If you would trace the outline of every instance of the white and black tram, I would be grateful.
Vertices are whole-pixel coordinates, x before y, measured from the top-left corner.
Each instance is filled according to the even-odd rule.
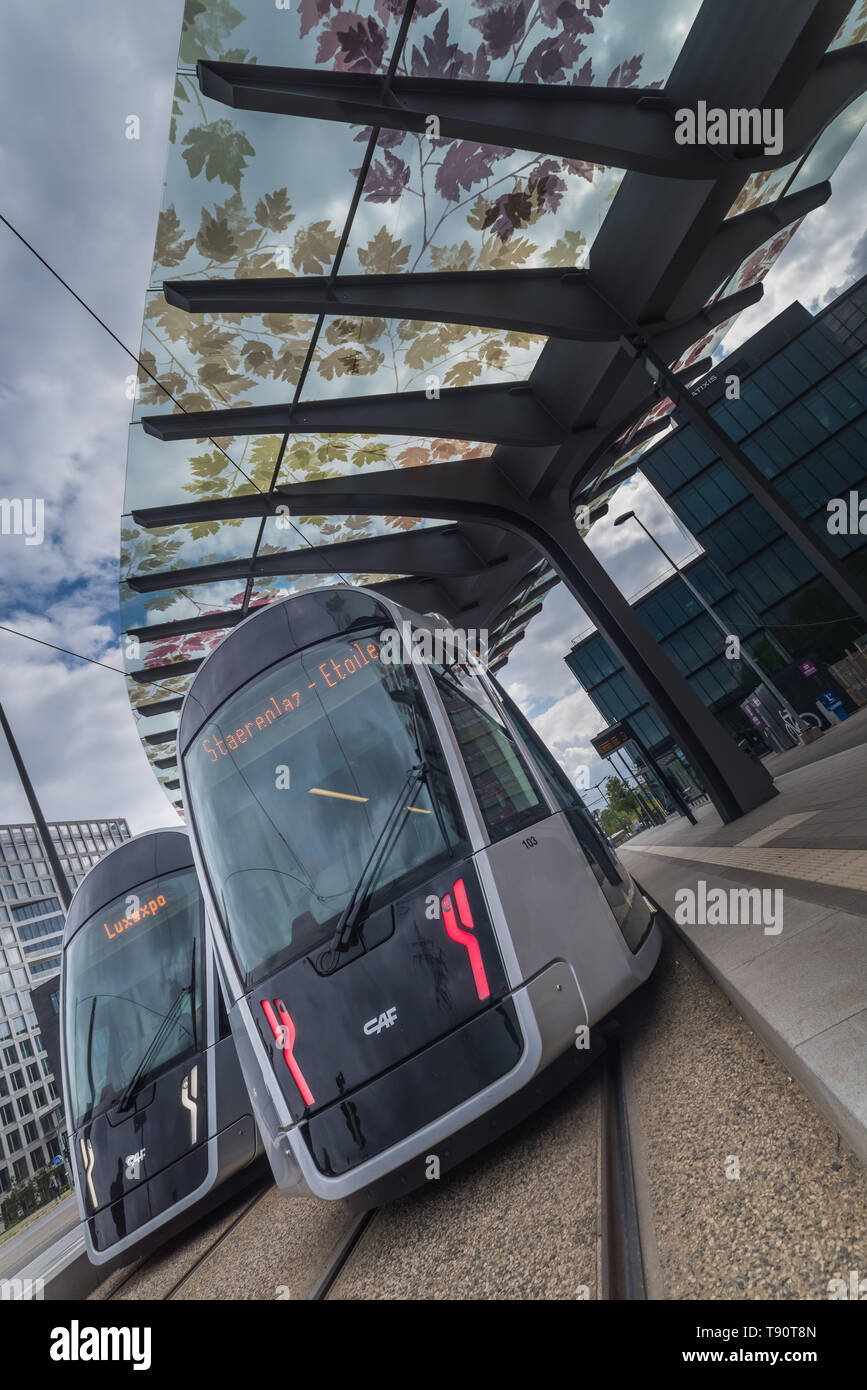
[[[94,1264],[145,1254],[206,1209],[218,1187],[240,1177],[261,1151],[215,970],[188,834],[180,828],[150,832],[129,840],[102,858],[90,871],[73,896],[64,931],[61,985],[61,1041],[64,1099],[80,1214],[89,1258]]]
[[[370,590],[337,585],[295,596],[256,612],[231,632],[199,668],[182,708],[178,744],[186,814],[244,1077],[275,1177],[283,1192],[378,1201],[423,1182],[432,1155],[443,1170],[482,1144],[572,1075],[586,1058],[573,1044],[651,974],[661,941],[652,913],[552,755],[508,696],[475,660],[394,660],[394,633],[431,631],[437,620],[409,612]]]

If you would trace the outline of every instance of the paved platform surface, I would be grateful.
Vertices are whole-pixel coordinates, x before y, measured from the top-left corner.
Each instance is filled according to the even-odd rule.
[[[867,710],[808,747],[768,760],[780,794],[736,823],[724,826],[711,806],[698,810],[696,827],[677,817],[630,840],[619,853],[646,892],[675,920],[676,927],[742,1014],[863,1161],[867,1162],[867,763]],[[749,901],[737,890],[753,890]]]

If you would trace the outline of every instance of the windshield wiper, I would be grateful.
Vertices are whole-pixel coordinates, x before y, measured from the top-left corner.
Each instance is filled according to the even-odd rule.
[[[333,972],[341,951],[351,938],[356,922],[369,898],[375,881],[395,840],[395,833],[418,785],[424,781],[428,768],[427,763],[423,761],[409,769],[403,784],[373,845],[370,855],[338,921],[331,939],[319,959],[320,968],[327,974]],[[325,963],[333,954],[334,962],[327,967]]]
[[[128,1109],[152,1060],[165,1038],[171,1025],[178,1013],[184,998],[188,995],[192,996],[193,986],[191,982],[181,988],[134,1072],[118,1101],[117,1109],[122,1112]]]
[[[418,723],[416,699],[407,691],[392,691],[389,698],[408,707],[411,715],[413,737],[419,764],[424,770],[424,781],[429,793],[445,848],[450,850],[451,842],[445,823],[441,805],[434,786],[428,783],[428,775],[433,769],[424,752]]]

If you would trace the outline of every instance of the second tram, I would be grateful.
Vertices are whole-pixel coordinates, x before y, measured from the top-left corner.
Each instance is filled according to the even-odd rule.
[[[246,1170],[261,1150],[215,970],[188,834],[180,828],[146,833],[129,840],[99,860],[75,892],[65,926],[61,983],[61,1044],[64,1098],[81,1217],[90,1262],[100,1265],[121,1255],[143,1255],[197,1215],[217,1187]]]

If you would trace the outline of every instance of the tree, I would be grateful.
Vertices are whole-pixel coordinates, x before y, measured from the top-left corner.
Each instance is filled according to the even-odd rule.
[[[610,777],[605,783],[605,794],[612,810],[626,818],[627,822],[642,814],[642,806],[634,792],[619,777]]]
[[[643,815],[643,809],[635,794],[619,777],[611,776],[605,783],[605,794],[609,804],[599,815],[599,822],[604,832],[610,836],[628,827],[639,816]]]

